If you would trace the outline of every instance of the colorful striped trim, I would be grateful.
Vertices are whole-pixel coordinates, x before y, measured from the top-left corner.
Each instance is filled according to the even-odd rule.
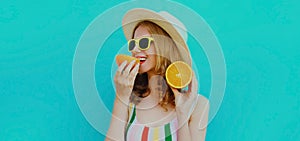
[[[145,127],[143,130],[142,137],[142,141],[148,141],[148,139],[149,127]]]
[[[157,127],[153,129],[153,141],[159,141],[159,128]]]
[[[164,126],[165,134],[165,141],[172,141],[172,137],[170,129],[170,123],[169,123]]]
[[[130,127],[134,120],[136,115],[136,110],[134,106],[133,112],[127,127],[126,126],[125,137],[125,141],[127,140],[127,136],[129,127]],[[130,105],[129,109],[130,107],[130,112],[131,110],[133,105]]]
[[[177,139],[177,135],[176,131],[178,127],[178,123],[177,118],[175,118],[170,122],[164,125],[156,127],[150,127],[139,124],[136,118],[136,108],[134,104],[130,104],[129,107],[129,120],[125,130],[125,141],[157,141],[161,140],[168,141],[176,141]]]

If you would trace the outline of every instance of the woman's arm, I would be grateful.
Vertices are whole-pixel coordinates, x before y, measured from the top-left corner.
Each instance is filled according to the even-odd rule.
[[[190,119],[189,127],[192,139],[192,141],[205,141],[207,126],[208,117],[209,109],[209,102],[204,96],[200,95],[198,97],[198,101],[194,111],[193,112]]]
[[[177,113],[178,123],[179,127],[178,132],[178,140],[181,141],[205,141],[206,132],[207,122],[208,118],[209,104],[208,100],[204,97],[200,95],[199,95],[197,99],[197,102],[195,107],[193,111],[190,116],[186,114],[178,112]]]
[[[114,78],[116,92],[116,96],[114,104],[113,112],[112,113],[112,117],[109,130],[108,131],[106,137],[106,141],[115,140],[119,141],[123,141],[124,139],[125,133],[124,135],[125,127],[129,116],[128,106],[129,102],[129,98],[133,88],[135,78],[138,72],[139,68],[139,64],[133,66],[135,62],[135,61],[130,62],[126,68],[127,62],[128,61],[124,61],[119,67]]]
[[[114,106],[112,114],[112,117],[109,130],[108,131],[106,137],[106,141],[120,141],[124,140],[124,136],[126,124],[126,122],[128,119],[128,106],[117,98],[116,99],[114,103]]]
[[[198,89],[198,84],[197,80],[195,76],[193,76],[192,81],[189,85],[189,89],[188,92],[184,93],[180,93],[177,89],[173,88],[171,89],[174,93],[175,97],[176,111],[178,122],[179,127],[178,132],[178,140],[181,141],[203,141],[205,140],[206,128],[207,121],[209,108],[209,104],[208,100],[204,97],[198,94],[197,95]]]

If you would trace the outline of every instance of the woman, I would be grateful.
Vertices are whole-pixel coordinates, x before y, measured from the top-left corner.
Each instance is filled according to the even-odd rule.
[[[162,140],[175,141],[173,140],[186,141],[205,141],[206,128],[208,113],[208,101],[202,96],[198,94],[197,80],[194,75],[187,92],[182,92],[179,90],[171,87],[166,83],[165,74],[167,68],[173,61],[183,61],[191,65],[190,53],[186,44],[186,34],[184,25],[176,18],[166,12],[155,12],[145,9],[133,9],[126,13],[123,19],[123,27],[124,33],[128,40],[128,48],[132,55],[141,61],[136,65],[134,61],[130,62],[123,62],[119,67],[114,78],[116,93],[116,98],[114,104],[113,115],[110,127],[108,131],[106,140],[125,140],[130,141],[141,140],[143,141]]]

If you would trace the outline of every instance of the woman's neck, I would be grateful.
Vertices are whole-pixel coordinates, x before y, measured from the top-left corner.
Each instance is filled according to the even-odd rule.
[[[137,108],[143,109],[147,109],[152,108],[158,105],[160,98],[160,89],[161,85],[160,80],[161,82],[163,78],[162,76],[148,73],[148,86],[150,90],[150,95],[149,93],[146,97],[142,98],[141,102],[137,105]]]
[[[152,71],[148,71],[147,73],[148,79],[148,81],[154,76],[158,75],[156,74]]]
[[[154,74],[150,75],[148,73],[148,86],[151,91],[151,93],[156,93],[156,94],[160,93],[161,88],[165,83],[165,78],[164,80],[163,76]]]

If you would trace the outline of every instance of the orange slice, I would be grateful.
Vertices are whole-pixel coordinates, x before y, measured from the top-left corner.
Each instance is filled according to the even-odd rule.
[[[129,63],[134,60],[136,60],[135,64],[139,63],[140,62],[139,59],[136,58],[131,56],[120,54],[116,56],[116,62],[119,67],[122,63],[122,61],[123,63],[126,59],[128,64]]]
[[[179,89],[186,87],[191,81],[192,79],[192,70],[190,66],[184,62],[180,61],[175,61],[177,62],[174,62],[170,65],[169,66],[166,71],[166,75],[167,83],[172,87]]]

